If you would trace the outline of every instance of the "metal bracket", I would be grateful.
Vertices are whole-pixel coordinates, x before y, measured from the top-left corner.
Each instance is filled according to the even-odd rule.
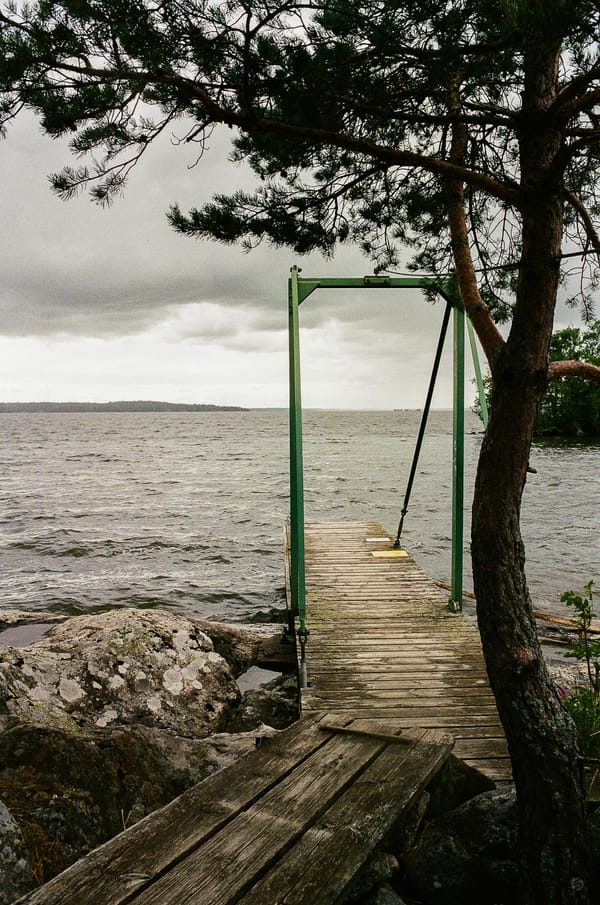
[[[379,286],[386,287],[391,287],[391,278],[388,276],[366,275],[363,279],[365,286],[375,287]]]

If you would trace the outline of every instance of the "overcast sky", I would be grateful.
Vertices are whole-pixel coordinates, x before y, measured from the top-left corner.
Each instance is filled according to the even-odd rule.
[[[343,249],[332,262],[317,256],[302,260],[288,250],[259,249],[251,253],[178,235],[171,230],[164,214],[175,200],[185,210],[210,198],[214,191],[251,186],[246,170],[225,162],[227,136],[222,133],[213,139],[210,150],[195,168],[193,149],[174,146],[168,139],[153,147],[133,173],[124,197],[107,210],[97,207],[85,196],[65,203],[52,194],[46,175],[73,161],[64,144],[45,138],[35,121],[27,115],[12,126],[7,139],[1,142],[0,275],[2,326],[0,333],[0,401],[107,401],[121,399],[150,399],[266,407],[287,405],[287,281],[291,264],[301,265],[305,276],[360,276],[372,272],[372,266],[357,250]],[[441,304],[429,306],[417,292],[341,292],[317,292],[302,308],[303,403],[307,407],[342,408],[413,408],[422,406],[443,310]],[[446,354],[433,406],[442,408],[451,406],[451,361]],[[467,399],[474,393],[467,383]]]

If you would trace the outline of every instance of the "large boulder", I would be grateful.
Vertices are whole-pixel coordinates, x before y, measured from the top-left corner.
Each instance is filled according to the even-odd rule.
[[[214,650],[213,641],[194,622],[176,614],[153,611],[126,609],[73,618],[53,628],[49,635],[23,649],[0,648],[0,730],[18,724],[36,724],[72,730],[140,725],[172,730],[180,735],[197,738],[219,730],[226,721],[229,708],[240,700],[240,693],[226,660]]]
[[[47,880],[83,855],[217,770],[232,763],[255,746],[257,737],[272,734],[266,727],[241,735],[218,734],[202,739],[182,738],[167,730],[138,727],[122,729],[68,731],[39,725],[22,725],[0,733],[0,796],[18,820],[29,855],[35,865],[38,882]],[[5,840],[5,857],[18,863],[23,844],[16,835]]]
[[[0,733],[0,796],[20,823],[26,844],[40,880],[46,880],[82,855],[178,794],[183,789],[165,770],[161,753],[150,737],[131,729],[102,733],[85,730],[77,732],[37,725],[20,725]]]

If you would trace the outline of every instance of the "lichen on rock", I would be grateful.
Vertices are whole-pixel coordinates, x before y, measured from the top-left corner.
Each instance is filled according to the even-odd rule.
[[[75,729],[138,724],[175,731],[184,736],[201,737],[221,727],[231,706],[239,701],[240,693],[227,662],[216,652],[209,636],[192,621],[175,614],[127,609],[74,618],[56,627],[44,638],[18,651],[8,648],[0,648],[0,686],[4,706],[0,718],[0,729],[19,723],[43,724]]]
[[[0,905],[10,905],[18,896],[27,892],[35,886],[35,880],[29,856],[20,827],[4,803],[0,800]]]

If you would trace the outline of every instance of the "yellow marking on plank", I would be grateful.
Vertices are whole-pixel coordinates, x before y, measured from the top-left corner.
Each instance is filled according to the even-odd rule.
[[[406,551],[399,549],[395,550],[371,551],[371,556],[378,558],[389,558],[408,557],[409,554]]]

